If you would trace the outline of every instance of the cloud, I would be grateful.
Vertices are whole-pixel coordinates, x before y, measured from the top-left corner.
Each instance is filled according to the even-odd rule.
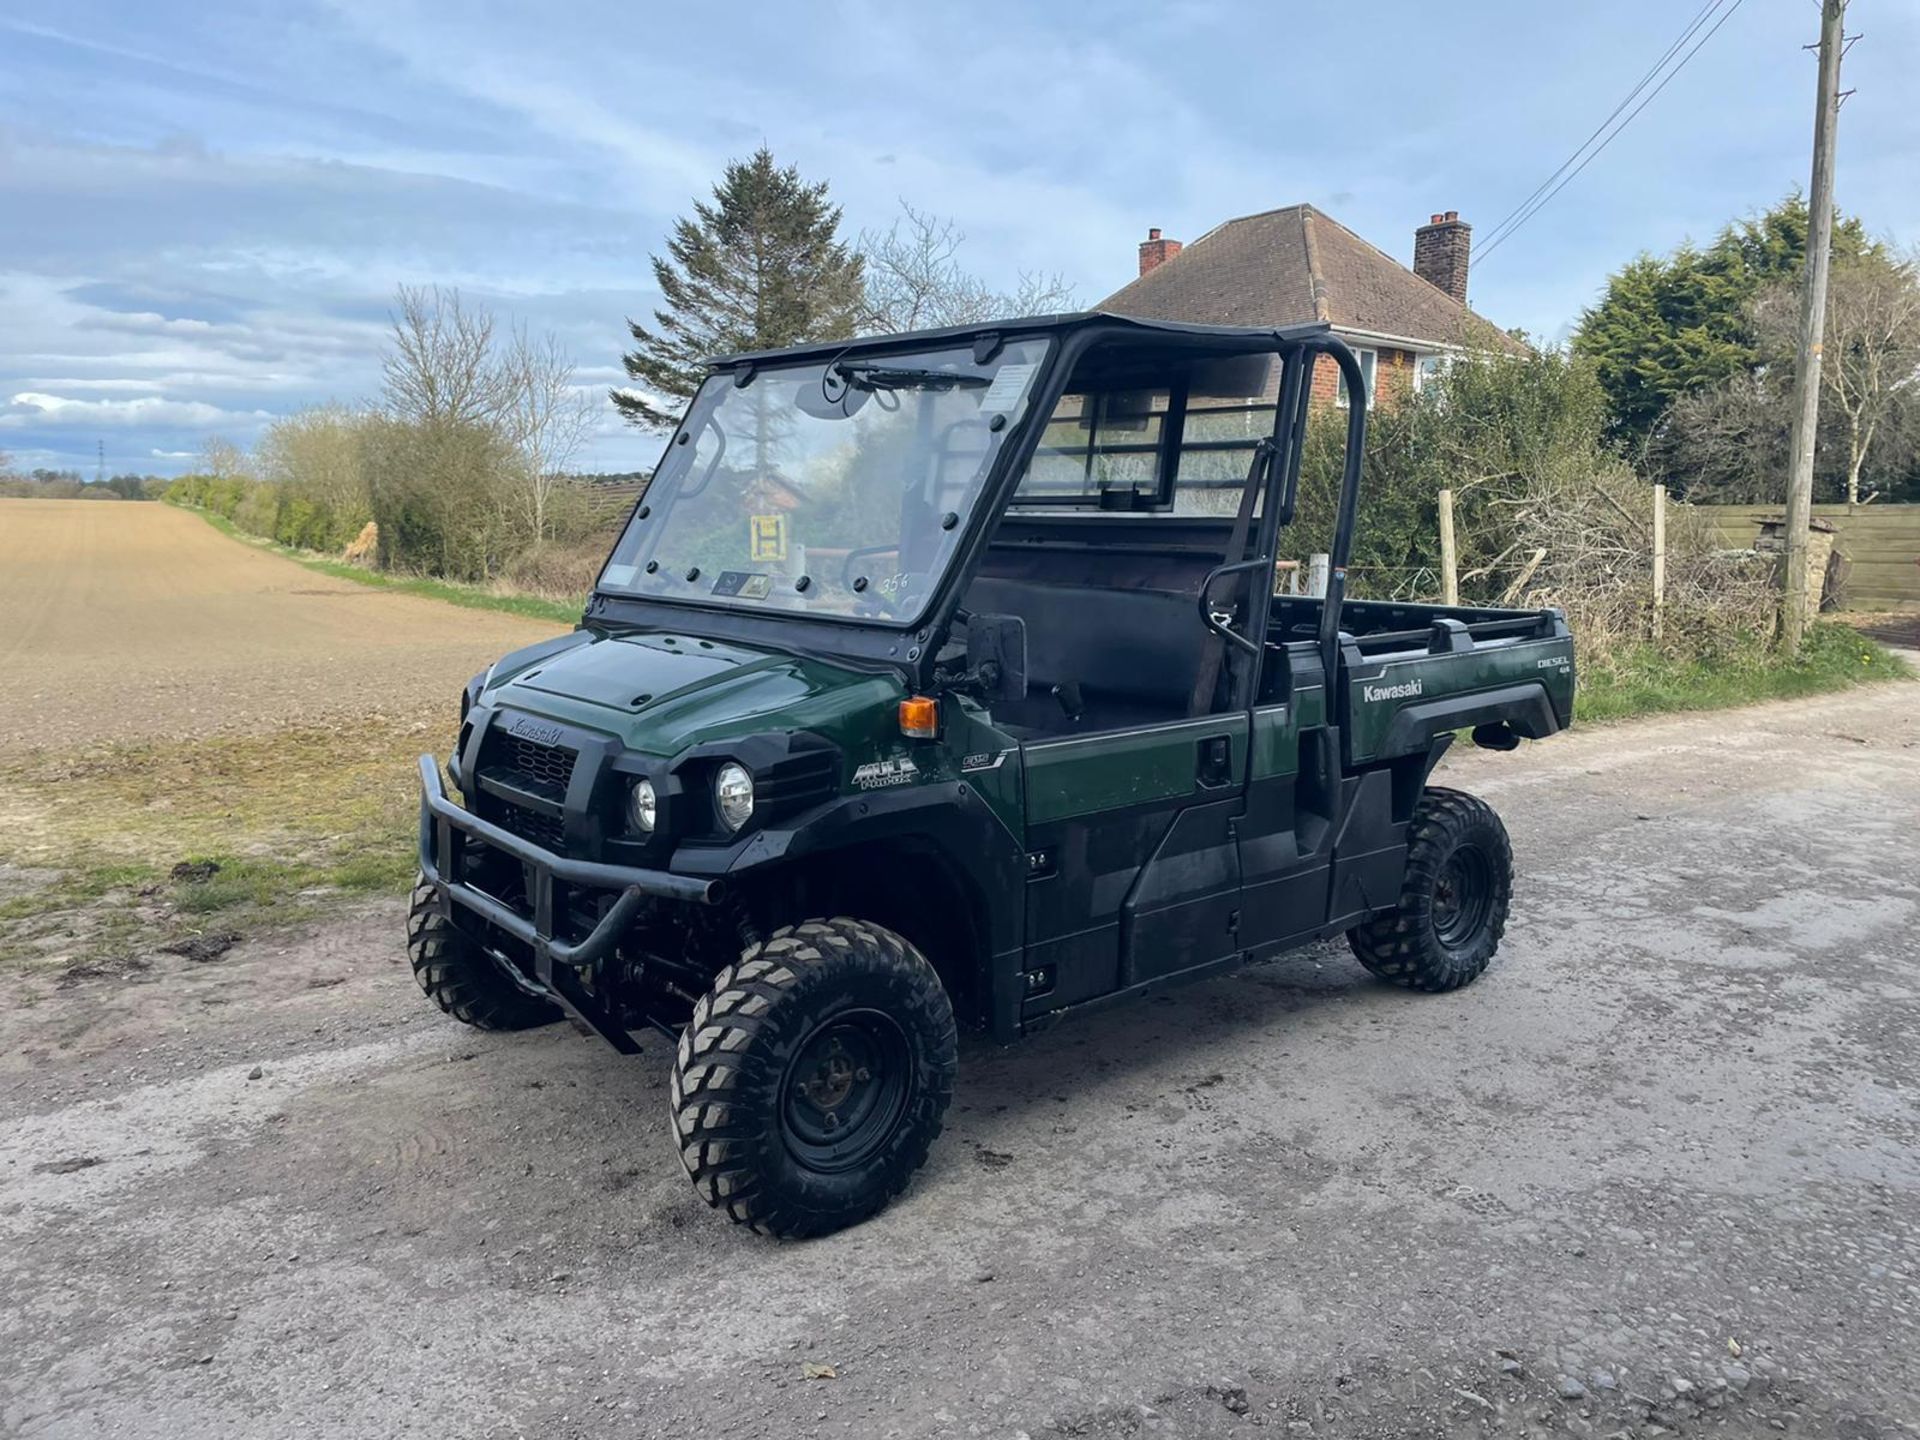
[[[181,401],[150,395],[127,400],[88,400],[50,394],[23,392],[14,394],[0,412],[0,428],[133,426],[202,427],[253,425],[272,416],[270,411],[237,412],[199,401]]]

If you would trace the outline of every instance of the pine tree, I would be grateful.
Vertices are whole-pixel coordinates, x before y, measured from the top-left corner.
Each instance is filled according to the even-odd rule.
[[[863,308],[864,280],[862,259],[836,237],[841,211],[828,200],[826,183],[807,184],[792,165],[781,169],[764,145],[748,160],[729,163],[711,204],[696,201],[694,217],[677,220],[664,257],[652,256],[653,273],[665,304],[654,312],[654,330],[628,320],[636,348],[622,357],[626,372],[642,393],[613,390],[614,404],[630,422],[652,429],[671,427],[697,387],[711,358],[734,351],[773,348],[852,335]]]
[[[1750,306],[1764,288],[1782,281],[1797,281],[1805,260],[1808,207],[1797,193],[1765,213],[1728,225],[1707,248],[1683,245],[1667,257],[1642,254],[1612,275],[1602,298],[1584,312],[1573,337],[1573,350],[1592,361],[1611,404],[1610,432],[1618,439],[1635,443],[1651,433],[1669,406],[1678,398],[1756,371],[1765,363],[1754,334]],[[1836,260],[1845,261],[1877,252],[1858,218],[1839,217],[1833,239]]]

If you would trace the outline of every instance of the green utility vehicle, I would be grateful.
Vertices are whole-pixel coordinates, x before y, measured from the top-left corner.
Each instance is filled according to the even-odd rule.
[[[1489,806],[1427,780],[1457,733],[1499,750],[1564,729],[1573,713],[1573,648],[1560,613],[1344,601],[1367,406],[1348,407],[1345,469],[1325,598],[1273,593],[1295,497],[1315,359],[1338,365],[1350,396],[1367,394],[1356,357],[1326,329],[1232,330],[1084,314],[737,356],[715,362],[604,568],[577,630],[507,656],[468,685],[451,759],[421,758],[420,877],[408,924],[413,969],[426,994],[468,1025],[509,1030],[567,1017],[628,1052],[650,1028],[676,1041],[670,1116],[683,1164],[707,1202],[774,1236],[818,1235],[869,1217],[905,1187],[939,1132],[955,1078],[960,1023],[1007,1043],[1052,1022],[1342,933],[1373,973],[1414,990],[1451,990],[1478,977],[1501,939],[1512,884],[1509,840]]]

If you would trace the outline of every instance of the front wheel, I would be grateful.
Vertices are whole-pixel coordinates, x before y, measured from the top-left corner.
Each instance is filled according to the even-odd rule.
[[[1474,981],[1487,967],[1504,932],[1512,891],[1512,851],[1507,833],[1496,812],[1481,799],[1450,789],[1429,788],[1418,803],[1410,825],[1405,875],[1397,908],[1348,932],[1349,944],[1362,965],[1377,976],[1412,989],[1431,992],[1454,990]]]
[[[906,1187],[940,1131],[957,1067],[957,1036],[950,1002],[933,968],[914,946],[890,930],[845,917],[784,927],[721,971],[681,1035],[671,1082],[671,1116],[683,1164],[703,1199],[763,1234],[800,1239],[829,1233],[873,1216]]]
[[[434,887],[421,875],[412,893],[407,923],[407,944],[412,971],[422,991],[449,1015],[472,1027],[485,1030],[520,1030],[552,1023],[560,1018],[559,1009],[547,1001],[520,991],[471,940],[454,928],[439,908]]]

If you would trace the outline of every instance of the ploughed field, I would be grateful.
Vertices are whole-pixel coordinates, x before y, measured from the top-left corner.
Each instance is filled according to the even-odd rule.
[[[0,750],[267,730],[371,716],[451,718],[461,683],[504,651],[554,633],[553,625],[372,589],[317,573],[219,533],[196,515],[163,504],[0,499],[0,722]]]
[[[417,754],[451,743],[461,684],[503,652],[554,633],[554,625],[354,584],[221,534],[196,515],[157,503],[0,500],[0,883],[0,977],[23,999],[90,976],[139,974],[171,946],[208,958],[255,929],[327,917],[356,896],[401,893],[411,878]]]

